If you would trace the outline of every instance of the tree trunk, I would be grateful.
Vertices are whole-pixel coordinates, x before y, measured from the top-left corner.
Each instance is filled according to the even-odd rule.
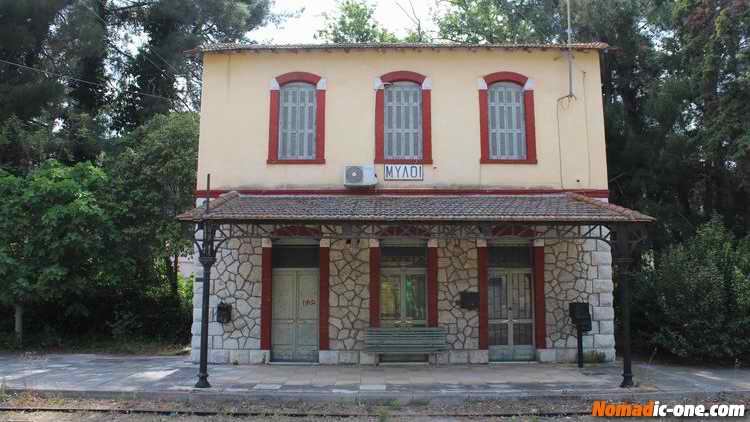
[[[23,338],[23,304],[15,304],[15,330],[16,340],[19,345],[22,344]]]

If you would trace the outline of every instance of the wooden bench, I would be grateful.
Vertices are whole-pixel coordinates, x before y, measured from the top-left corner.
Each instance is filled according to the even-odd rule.
[[[385,354],[436,354],[440,352],[448,350],[446,338],[446,329],[438,327],[391,327],[387,328],[368,328],[365,340],[365,351],[371,353],[378,355]]]

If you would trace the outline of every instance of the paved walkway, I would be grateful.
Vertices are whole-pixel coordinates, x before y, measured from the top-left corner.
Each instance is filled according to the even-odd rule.
[[[617,398],[673,394],[738,392],[750,394],[750,369],[713,369],[635,364],[637,388],[627,390],[619,388],[621,368],[613,365],[589,366],[580,370],[573,365],[527,363],[523,364],[471,365],[433,367],[416,365],[342,366],[265,365],[251,366],[211,365],[209,371],[212,389],[193,389],[198,368],[183,357],[131,357],[99,355],[52,355],[23,357],[5,355],[0,357],[0,384],[7,391],[26,390],[93,397],[138,396],[149,398],[190,398],[315,400],[352,399],[398,399],[402,401],[429,399],[458,399],[555,397]]]

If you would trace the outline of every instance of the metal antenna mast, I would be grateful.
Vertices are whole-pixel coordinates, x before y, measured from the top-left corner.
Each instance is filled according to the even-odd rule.
[[[571,13],[571,1],[567,0],[567,38],[568,56],[569,78],[569,90],[568,97],[574,97],[573,88],[573,66],[572,59],[573,61],[572,38]]]

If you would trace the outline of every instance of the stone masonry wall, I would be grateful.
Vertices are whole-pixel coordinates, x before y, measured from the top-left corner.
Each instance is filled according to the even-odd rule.
[[[568,303],[576,301],[589,302],[591,306],[592,322],[592,331],[586,334],[583,339],[584,353],[597,352],[607,361],[614,361],[614,322],[612,269],[610,247],[604,241],[594,240],[545,241],[545,276],[546,340],[546,351],[540,356],[540,360],[551,361],[575,361],[577,349],[576,333],[568,315]]]
[[[478,267],[476,241],[439,240],[438,245],[438,323],[447,330],[447,340],[452,350],[440,359],[455,363],[462,363],[486,361],[486,352],[477,353],[479,338],[479,324],[478,311],[464,309],[457,305],[462,291],[478,291]]]
[[[233,363],[244,364],[265,362],[268,358],[267,352],[260,351],[260,307],[261,285],[261,258],[262,252],[261,239],[257,238],[230,239],[220,248],[215,265],[212,268],[211,292],[209,314],[209,363]],[[199,360],[201,310],[202,296],[202,280],[196,277],[193,302],[194,306],[192,330],[192,350],[191,357],[194,362]],[[226,324],[217,323],[214,313],[217,305],[222,301],[232,305],[232,320]],[[197,276],[201,275],[202,271],[198,265]]]
[[[605,242],[593,240],[547,241],[545,245],[545,263],[546,349],[540,350],[538,358],[543,361],[574,361],[576,352],[576,336],[568,316],[568,302],[585,301],[591,303],[592,331],[583,338],[586,352],[596,351],[609,361],[614,359],[614,323],[612,270],[610,248]],[[228,240],[221,248],[212,271],[209,323],[209,362],[246,364],[268,362],[269,351],[260,350],[261,241],[258,237]],[[363,352],[365,331],[369,324],[369,241],[333,240],[330,245],[330,317],[329,321],[330,351],[321,351],[320,362],[330,364],[374,363],[374,357]],[[439,240],[438,245],[438,321],[447,331],[451,351],[438,357],[440,363],[481,363],[487,361],[487,352],[478,350],[479,326],[478,311],[464,309],[457,305],[461,291],[478,291],[478,273],[476,241]],[[192,331],[192,361],[197,362],[199,357],[202,285],[198,277],[194,287],[194,307]],[[226,324],[215,322],[214,310],[220,301],[232,304],[232,321]],[[198,276],[202,274],[199,264],[195,270]]]
[[[366,330],[369,325],[369,243],[365,240],[352,240],[349,244],[344,240],[336,240],[331,242],[330,249],[330,290],[329,297],[330,307],[329,324],[330,346],[331,352],[321,352],[321,363],[359,363],[360,357],[360,350],[364,349],[364,342]]]

